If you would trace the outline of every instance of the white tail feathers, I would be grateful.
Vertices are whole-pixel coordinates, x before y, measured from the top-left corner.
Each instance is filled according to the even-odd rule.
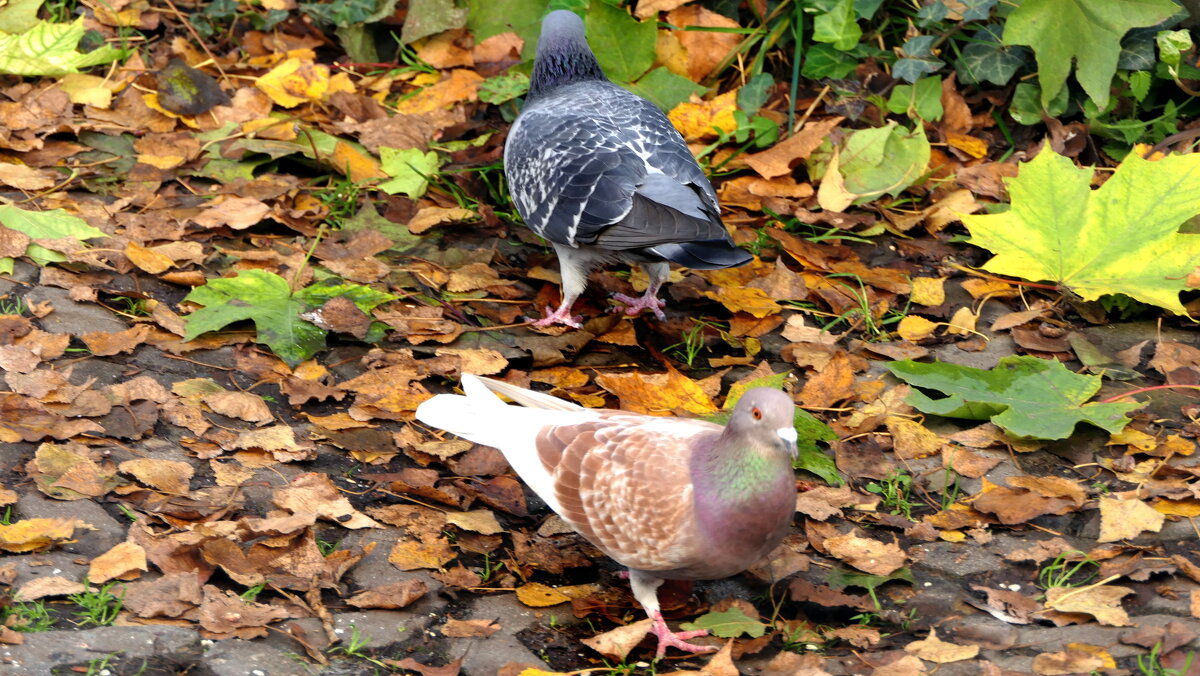
[[[497,381],[463,373],[461,382],[465,395],[440,394],[420,404],[415,417],[424,424],[441,429],[473,442],[499,449],[519,476],[555,511],[559,511],[552,478],[538,456],[536,441],[539,432],[546,426],[581,422],[594,417],[594,413],[572,403]],[[495,395],[498,391],[526,406],[509,406]]]

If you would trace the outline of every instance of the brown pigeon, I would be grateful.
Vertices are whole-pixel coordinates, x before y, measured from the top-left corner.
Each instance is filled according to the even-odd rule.
[[[727,425],[681,418],[657,417],[607,409],[591,409],[505,383],[464,374],[461,382],[466,395],[439,394],[417,407],[417,420],[477,443],[498,448],[524,482],[575,530],[628,569],[633,594],[654,622],[652,631],[659,639],[657,656],[661,657],[668,646],[694,652],[709,650],[685,640],[707,632],[671,632],[660,612],[656,589],[666,579],[702,580],[723,578],[745,570],[780,543],[792,523],[796,496],[792,462],[796,454],[797,434],[793,425],[794,404],[785,393],[767,388],[750,389],[739,400]],[[513,407],[500,401],[497,392],[523,405]]]

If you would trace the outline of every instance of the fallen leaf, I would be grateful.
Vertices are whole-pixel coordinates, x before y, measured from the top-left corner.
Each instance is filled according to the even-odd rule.
[[[1165,520],[1165,515],[1144,502],[1136,499],[1122,499],[1103,497],[1099,501],[1099,507],[1101,520],[1098,541],[1102,543],[1136,538],[1140,534],[1147,531],[1160,532]]]
[[[923,660],[941,664],[956,662],[974,658],[979,652],[980,648],[976,645],[960,645],[941,641],[936,634],[936,630],[931,628],[929,636],[925,639],[913,642],[905,646],[904,650],[918,657]]]
[[[1109,585],[1096,586],[1075,588],[1057,587],[1047,590],[1045,605],[1049,609],[1065,613],[1080,613],[1090,615],[1100,624],[1106,626],[1130,626],[1129,616],[1121,606],[1121,598],[1134,592],[1131,588]]]
[[[87,578],[90,583],[101,584],[115,578],[130,579],[138,575],[137,571],[148,571],[146,552],[141,546],[131,542],[122,542],[92,560],[89,569]]]
[[[644,619],[582,640],[581,642],[607,658],[620,662],[625,660],[631,650],[635,647],[648,635],[653,624],[653,619]]]

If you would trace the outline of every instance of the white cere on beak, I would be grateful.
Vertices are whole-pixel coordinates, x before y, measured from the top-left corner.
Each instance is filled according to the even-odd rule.
[[[792,443],[796,443],[798,439],[798,435],[794,427],[777,428],[777,435],[783,440]]]

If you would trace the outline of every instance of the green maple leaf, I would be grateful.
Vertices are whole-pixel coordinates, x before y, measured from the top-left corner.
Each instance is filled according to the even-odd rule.
[[[698,617],[695,622],[683,623],[682,628],[686,630],[706,629],[713,635],[722,638],[734,638],[744,634],[752,638],[761,637],[765,632],[767,625],[746,615],[742,610],[736,607],[731,607],[721,612],[710,612]]]
[[[72,23],[39,22],[27,31],[19,34],[0,34],[0,72],[26,76],[59,76],[77,72],[81,69],[111,62],[121,57],[125,52],[106,45],[87,53],[79,53],[76,48],[86,31],[81,18]]]
[[[18,231],[34,239],[51,240],[82,240],[108,237],[106,233],[89,225],[84,220],[61,209],[37,212],[22,209],[9,205],[0,205],[0,228],[6,228]],[[32,243],[28,244],[24,254],[39,265],[46,265],[52,262],[64,262],[69,259],[64,253],[48,247],[53,245],[47,241],[47,247]]]
[[[587,39],[602,69],[609,78],[617,82],[632,82],[649,70],[655,59],[655,46],[657,23],[653,21],[640,22],[628,14],[626,10],[603,3],[596,3],[589,8],[585,19]]]
[[[292,367],[309,358],[325,347],[325,330],[301,318],[301,314],[317,307],[334,297],[345,296],[365,312],[394,297],[357,284],[314,285],[293,293],[284,279],[270,272],[252,269],[239,272],[238,277],[209,280],[205,285],[193,289],[183,300],[205,306],[186,317],[186,340],[190,340],[206,332],[218,330],[234,322],[252,319],[256,328],[258,341],[266,345]]]
[[[1177,294],[1187,288],[1186,279],[1200,257],[1200,236],[1178,233],[1181,224],[1200,212],[1200,154],[1172,155],[1151,163],[1132,152],[1103,186],[1094,192],[1089,188],[1093,170],[1076,168],[1071,161],[1045,148],[1035,159],[1022,165],[1018,176],[1008,182],[1013,208],[1002,214],[963,216],[963,221],[972,234],[972,242],[997,254],[983,267],[988,271],[1033,280],[1052,280],[1070,289],[1088,301],[1103,295],[1119,293],[1185,315]]]
[[[994,369],[986,370],[945,363],[924,364],[908,360],[888,363],[888,367],[895,376],[914,386],[940,392],[948,396],[936,400],[916,389],[905,401],[922,412],[941,416],[990,421],[1014,436],[1044,439],[1061,439],[1069,437],[1078,422],[1087,422],[1111,433],[1119,432],[1129,421],[1125,414],[1141,406],[1140,402],[1086,403],[1101,387],[1101,377],[1077,374],[1067,370],[1059,361],[1026,356],[1012,356],[1001,359]]]
[[[1076,77],[1090,98],[1103,110],[1107,105],[1112,77],[1116,73],[1122,38],[1131,28],[1156,25],[1181,9],[1174,0],[1121,0],[1115,1],[1081,0],[1024,0],[1007,19],[1003,38],[1006,45],[1028,45],[1035,51],[1043,104],[1046,108],[1064,86],[1071,69],[1072,59],[1076,61]]]

